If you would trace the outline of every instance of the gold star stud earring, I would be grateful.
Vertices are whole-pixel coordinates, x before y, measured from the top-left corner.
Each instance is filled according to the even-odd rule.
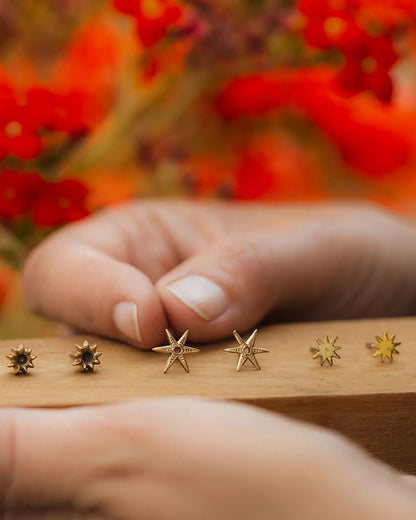
[[[311,351],[314,352],[313,359],[320,357],[321,359],[320,363],[322,367],[326,361],[331,367],[333,364],[333,358],[337,358],[339,359],[342,357],[336,352],[343,347],[334,345],[338,339],[337,337],[331,341],[328,336],[325,336],[324,341],[319,338],[316,339],[317,347],[311,347]]]
[[[226,352],[239,354],[239,357],[236,369],[236,371],[240,371],[243,365],[248,361],[258,370],[262,370],[256,358],[256,354],[264,353],[268,353],[269,351],[263,348],[255,347],[255,342],[257,334],[257,328],[250,336],[245,342],[236,330],[233,331],[233,334],[239,345],[238,347],[233,347],[224,349]]]
[[[90,345],[88,341],[84,341],[83,346],[75,344],[76,350],[68,355],[73,359],[73,366],[79,366],[82,372],[91,372],[94,370],[94,366],[101,364],[99,357],[103,354],[97,350],[97,344]]]
[[[166,334],[170,344],[166,346],[162,346],[153,348],[152,351],[163,353],[170,354],[165,367],[164,372],[166,374],[175,361],[178,361],[182,366],[186,372],[189,372],[189,368],[186,360],[185,355],[201,352],[199,349],[188,346],[185,345],[189,333],[189,329],[185,331],[185,332],[179,340],[176,340],[169,330],[165,329]]]
[[[388,336],[387,332],[384,332],[383,337],[375,336],[377,343],[367,343],[367,347],[377,351],[373,353],[373,357],[380,357],[381,362],[384,363],[387,358],[391,362],[393,362],[393,354],[400,354],[396,347],[402,344],[395,341],[396,335]]]
[[[21,344],[16,348],[11,348],[11,354],[6,356],[7,359],[9,359],[8,368],[13,368],[16,375],[21,374],[27,374],[28,368],[34,368],[33,362],[36,357],[32,353],[32,348],[25,348],[23,344]]]

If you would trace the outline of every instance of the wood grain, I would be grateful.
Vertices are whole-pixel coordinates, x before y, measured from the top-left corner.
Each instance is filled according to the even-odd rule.
[[[144,397],[183,395],[243,401],[338,430],[359,443],[376,456],[403,470],[416,473],[416,318],[411,318],[280,325],[265,327],[260,330],[256,345],[270,349],[270,353],[257,356],[263,370],[258,371],[247,365],[238,374],[235,370],[238,355],[226,353],[222,349],[235,345],[233,339],[210,345],[201,346],[202,352],[187,357],[191,372],[186,374],[179,364],[175,364],[166,375],[162,373],[168,356],[150,352],[143,352],[119,343],[90,336],[79,336],[49,339],[20,339],[0,343],[0,356],[5,362],[0,369],[0,406],[55,407],[107,403]],[[85,339],[98,343],[102,352],[102,365],[92,374],[79,373],[72,365],[68,354],[76,343]],[[5,355],[21,342],[31,347],[38,358],[30,376],[16,376],[6,367]],[[376,334],[381,335],[384,331],[397,334],[400,355],[396,356],[394,363],[380,363],[365,346],[366,341],[373,341]],[[334,366],[320,367],[318,360],[312,360],[310,349],[317,336],[339,336],[341,360],[335,360]],[[192,346],[199,346],[192,343],[192,333],[188,342]]]

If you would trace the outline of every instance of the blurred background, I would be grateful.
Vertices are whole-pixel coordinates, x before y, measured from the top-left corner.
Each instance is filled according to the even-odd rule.
[[[56,228],[106,207],[137,197],[188,197],[262,201],[271,204],[346,198],[367,199],[405,214],[414,214],[416,191],[416,4],[412,0],[33,0],[0,0],[0,338],[54,335],[58,326],[29,314],[22,300],[19,273],[28,252]]]

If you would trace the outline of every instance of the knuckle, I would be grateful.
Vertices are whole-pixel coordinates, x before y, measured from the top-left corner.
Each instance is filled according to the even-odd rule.
[[[249,278],[256,275],[259,270],[259,266],[262,262],[262,255],[260,254],[260,248],[257,240],[252,237],[242,238],[238,237],[229,242],[222,242],[217,254],[218,262],[222,270],[226,272],[230,277],[234,277],[237,272],[245,278]]]
[[[221,243],[219,248],[216,248],[215,257],[215,264],[219,272],[218,276],[226,287],[230,288],[233,293],[232,296],[236,299],[243,299],[248,294],[259,294],[262,298],[271,293],[268,289],[271,281],[275,279],[275,270],[276,260],[275,241],[270,239],[270,233],[265,234],[257,233],[246,237],[237,237],[230,241]]]

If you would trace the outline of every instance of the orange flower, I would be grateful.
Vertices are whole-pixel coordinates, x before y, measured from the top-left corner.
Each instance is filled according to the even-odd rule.
[[[138,193],[138,187],[140,176],[136,170],[127,172],[124,168],[123,171],[103,169],[97,169],[88,173],[83,179],[89,191],[87,202],[88,208],[92,211],[108,206],[116,205],[132,198]]]
[[[144,56],[140,79],[145,82],[149,82],[156,78],[161,74],[171,73],[174,72],[183,73],[183,69],[187,55],[195,43],[191,38],[187,38],[183,38],[172,42],[163,54],[156,54],[150,53]]]
[[[89,126],[95,126],[105,117],[112,106],[114,93],[119,74],[118,69],[120,62],[122,35],[118,34],[110,25],[104,21],[99,20],[87,22],[78,29],[66,51],[57,65],[52,80],[48,86],[54,91],[60,94],[69,94],[82,100],[83,118]]]

